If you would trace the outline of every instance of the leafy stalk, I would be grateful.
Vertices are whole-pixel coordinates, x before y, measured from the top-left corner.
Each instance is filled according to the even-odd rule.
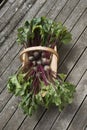
[[[34,46],[35,45],[48,46],[54,43],[58,46],[59,42],[65,44],[69,43],[71,40],[71,36],[70,31],[69,33],[65,26],[62,25],[62,23],[56,23],[53,21],[44,17],[40,17],[42,18],[35,18],[30,21],[31,22],[26,21],[24,26],[19,28],[18,31],[18,37],[17,39],[18,43],[23,44],[25,47],[24,42],[26,45],[26,47]]]

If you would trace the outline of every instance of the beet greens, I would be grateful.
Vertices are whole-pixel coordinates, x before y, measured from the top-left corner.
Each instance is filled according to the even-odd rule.
[[[19,105],[20,105],[26,114],[31,115],[38,107],[40,105],[44,106],[46,108],[50,108],[48,107],[52,104],[54,104],[59,107],[60,112],[67,104],[71,104],[75,90],[75,86],[70,83],[64,82],[65,78],[65,75],[63,74],[58,74],[52,70],[50,66],[52,58],[52,54],[50,52],[44,51],[34,51],[27,53],[28,58],[27,61],[23,67],[14,75],[10,77],[7,86],[9,91],[13,93],[15,96],[19,96],[21,97],[21,101]],[[29,47],[38,46],[44,46],[52,48],[54,48],[56,45],[58,49],[60,44],[66,44],[70,42],[71,40],[71,35],[67,30],[65,26],[64,26],[60,23],[56,23],[53,21],[44,17],[40,17],[42,18],[33,18],[30,22],[26,21],[23,27],[20,27],[18,30],[18,36],[17,40],[19,44],[23,45],[25,49]]]
[[[30,21],[31,22],[26,21],[23,27],[20,27],[18,30],[18,37],[17,39],[18,43],[22,44],[26,47],[37,46],[41,45],[39,46],[48,46],[52,47],[56,44],[57,45],[61,43],[67,44],[68,43],[71,41],[71,36],[70,32],[68,32],[66,27],[61,24],[63,23],[57,23],[51,20],[44,17],[40,17],[42,18],[35,18]]]

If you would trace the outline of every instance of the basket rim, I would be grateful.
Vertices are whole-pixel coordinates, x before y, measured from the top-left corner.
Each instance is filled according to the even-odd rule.
[[[23,54],[28,52],[35,51],[46,51],[50,52],[56,56],[57,58],[58,59],[59,59],[59,55],[58,55],[57,51],[56,51],[53,49],[49,47],[39,46],[36,46],[32,47],[24,48],[24,50],[20,52],[20,60],[23,61],[22,58]]]

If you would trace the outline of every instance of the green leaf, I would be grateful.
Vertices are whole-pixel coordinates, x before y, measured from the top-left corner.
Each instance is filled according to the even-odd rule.
[[[29,109],[29,115],[32,116],[32,105]]]
[[[33,18],[30,22],[26,21],[24,25],[25,26],[20,27],[18,30],[18,35],[17,39],[18,43],[22,44],[26,43],[26,45],[27,47],[32,46],[33,46],[38,43],[38,45],[46,46],[50,46],[48,45],[55,43],[55,45],[57,40],[59,42],[57,43],[62,43],[66,44],[70,42],[71,40],[71,36],[70,32],[67,31],[66,27],[61,24],[63,23],[57,23],[52,21],[52,20],[46,18],[46,17],[43,17],[39,18]],[[36,37],[40,37],[42,39],[40,39]],[[34,32],[37,31],[37,33]]]
[[[58,98],[58,94],[54,99],[54,100],[53,104],[54,102],[56,106],[60,106],[61,104],[61,100],[59,96]]]
[[[22,96],[21,97],[21,101],[20,105],[22,108],[25,114],[27,114],[31,116],[32,115],[34,111],[36,111],[39,105],[41,105],[45,107],[46,108],[50,108],[48,107],[52,104],[56,104],[54,105],[58,106],[60,112],[67,104],[71,104],[72,102],[73,97],[75,90],[75,86],[70,83],[64,82],[62,82],[62,83],[57,80],[55,80],[55,85],[51,83],[47,86],[45,86],[44,82],[41,81],[40,83],[41,89],[35,96],[32,91],[29,90],[29,88],[31,88],[32,81],[30,78],[29,81],[25,82],[24,78],[24,74],[17,74],[19,75],[15,75],[11,77],[10,78],[8,82],[8,89],[16,95]],[[62,75],[59,76],[64,77],[63,73]],[[43,97],[43,93],[45,93],[44,95]]]
[[[7,86],[10,92],[16,93],[15,94],[16,96],[19,92],[21,88],[21,87],[17,79],[17,75],[13,75],[15,76],[11,76],[8,82]]]
[[[29,28],[30,23],[27,21],[26,21],[24,25],[26,28]]]
[[[68,32],[67,31],[63,37],[62,36],[61,42],[65,44],[69,43],[72,39],[72,37],[70,33]]]
[[[62,73],[57,75],[60,77],[63,81],[64,81],[67,75]]]

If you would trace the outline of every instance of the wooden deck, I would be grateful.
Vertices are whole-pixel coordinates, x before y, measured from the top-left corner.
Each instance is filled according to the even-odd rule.
[[[87,0],[7,0],[7,1],[4,5],[0,10],[0,130],[87,130]],[[56,107],[53,107],[48,110],[44,109],[45,108],[40,108],[37,113],[32,116],[33,117],[28,117],[23,114],[22,110],[18,108],[18,104],[19,100],[16,96],[16,98],[11,94],[9,94],[6,87],[7,81],[9,76],[17,71],[20,66],[19,56],[18,55],[21,49],[17,44],[16,41],[17,28],[21,26],[24,22],[25,20],[29,20],[33,18],[34,17],[38,17],[40,16],[46,16],[56,21],[62,21],[64,25],[66,25],[69,30],[71,31],[73,38],[72,43],[67,46],[61,46],[59,50],[60,59],[59,68],[59,72],[63,72],[67,74],[67,78],[66,80],[71,82],[75,84],[76,86],[76,91],[72,105],[69,105],[60,113]]]

